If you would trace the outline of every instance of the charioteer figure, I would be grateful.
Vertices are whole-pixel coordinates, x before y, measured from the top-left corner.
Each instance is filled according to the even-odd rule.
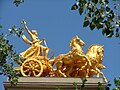
[[[24,20],[22,20],[22,24],[23,23],[25,28],[32,40],[31,41],[27,39],[25,35],[22,36],[22,40],[23,38],[24,42],[26,42],[26,43],[31,45],[32,46],[25,51],[20,54],[22,57],[26,59],[30,57],[35,57],[42,56],[43,51],[44,53],[44,57],[47,58],[49,50],[49,48],[42,45],[43,42],[45,42],[45,39],[40,40],[37,35],[38,34],[36,30],[34,30],[30,31],[27,26],[26,23],[26,21]]]

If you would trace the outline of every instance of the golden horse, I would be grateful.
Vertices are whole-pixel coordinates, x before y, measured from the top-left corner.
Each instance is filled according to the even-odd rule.
[[[54,62],[54,63],[56,66],[56,76],[61,77],[78,77],[82,78],[87,77],[94,77],[92,76],[97,75],[98,78],[100,74],[101,74],[105,82],[107,82],[107,80],[104,75],[100,70],[104,69],[105,67],[106,66],[102,65],[104,50],[104,47],[98,44],[94,44],[89,47],[86,53],[86,55],[85,55],[82,49],[82,47],[86,45],[85,44],[80,38],[77,37],[79,36],[75,36],[74,39],[73,37],[70,43],[71,51],[67,52],[69,53],[63,54],[58,55],[60,56],[55,57]]]
[[[76,68],[81,68],[79,69],[86,68],[88,66],[92,65],[91,64],[89,60],[85,55],[82,49],[83,46],[85,46],[85,43],[77,36],[76,36],[70,41],[70,45],[71,51],[69,51],[69,52],[65,54],[61,54],[58,56],[54,58],[54,63],[56,66],[56,76],[59,77],[71,77],[70,74],[72,71],[73,73],[73,69]],[[86,73],[87,73],[85,77],[88,77],[88,73],[89,73],[88,69],[86,69]]]
[[[90,61],[91,62],[91,66],[87,67],[89,66],[87,66],[81,69],[79,68],[74,68],[70,74],[71,76],[80,77],[82,78],[86,76],[86,74],[88,74],[88,77],[94,77],[92,76],[97,75],[98,78],[100,74],[101,74],[105,82],[107,82],[107,80],[103,73],[99,70],[101,70],[105,68],[107,68],[102,64],[104,53],[104,47],[98,44],[94,44],[92,45],[88,48],[88,49],[86,53],[86,55]],[[86,68],[89,69],[89,73],[87,73],[86,72]]]
[[[86,55],[89,59],[92,65],[90,68],[89,75],[89,77],[92,77],[96,74],[98,78],[100,73],[101,74],[105,82],[107,82],[107,80],[103,73],[104,72],[99,71],[101,70],[105,68],[106,68],[102,63],[104,55],[103,56],[104,52],[104,46],[102,46],[98,44],[95,44],[91,45],[88,49],[86,53]]]

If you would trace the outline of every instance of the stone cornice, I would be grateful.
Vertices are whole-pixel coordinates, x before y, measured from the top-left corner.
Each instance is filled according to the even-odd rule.
[[[8,81],[4,82],[4,84],[5,90],[30,90],[28,89],[33,90],[39,90],[37,89],[41,90],[45,90],[47,89],[51,90],[55,89],[54,90],[58,87],[62,88],[62,90],[74,90],[73,87],[74,89],[73,83],[76,83],[78,86],[79,89],[83,83],[82,82],[81,78],[64,78],[48,77],[20,77],[18,81],[18,84],[14,87],[9,87],[11,86],[9,82]],[[106,84],[106,82],[105,84],[102,78],[87,78],[87,82],[85,84],[84,90],[97,90],[98,84],[99,81],[102,85],[102,88],[105,88]]]

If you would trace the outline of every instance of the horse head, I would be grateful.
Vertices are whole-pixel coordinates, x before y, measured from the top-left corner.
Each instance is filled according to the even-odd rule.
[[[70,44],[71,49],[74,47],[78,48],[81,47],[85,46],[85,44],[83,40],[81,40],[77,35],[71,39]]]
[[[76,35],[74,38],[75,42],[79,44],[81,46],[85,46],[85,42]]]
[[[104,46],[99,46],[97,50],[97,52],[99,59],[99,63],[103,63],[102,62],[104,55]]]
[[[88,48],[88,49],[86,53],[86,56],[90,59],[91,63],[93,62],[101,64],[104,56],[104,46],[102,46],[98,44],[94,44],[92,45]]]

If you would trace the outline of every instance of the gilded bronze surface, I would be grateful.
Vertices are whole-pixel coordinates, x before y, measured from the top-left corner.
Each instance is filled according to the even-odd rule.
[[[98,44],[94,44],[89,47],[86,53],[86,55],[83,50],[82,48],[85,46],[84,40],[83,42],[78,36],[73,37],[70,42],[70,46],[71,50],[67,53],[65,54],[61,54],[55,57],[53,58],[55,59],[50,60],[50,58],[48,58],[48,53],[50,49],[47,47],[42,45],[43,42],[45,42],[45,39],[39,40],[39,38],[37,36],[37,31],[35,30],[30,31],[27,26],[25,20],[23,20],[22,23],[23,23],[25,28],[32,40],[31,41],[27,39],[25,35],[22,36],[22,38],[26,43],[31,45],[27,50],[19,54],[26,60],[22,63],[20,69],[15,69],[20,71],[23,76],[42,76],[47,77],[45,76],[58,77],[78,77],[82,78],[87,77],[94,77],[95,74],[98,78],[101,74],[105,82],[107,82],[107,80],[104,75],[100,70],[107,68],[102,64],[104,53],[104,47]],[[55,65],[56,67],[56,68],[52,66]]]

